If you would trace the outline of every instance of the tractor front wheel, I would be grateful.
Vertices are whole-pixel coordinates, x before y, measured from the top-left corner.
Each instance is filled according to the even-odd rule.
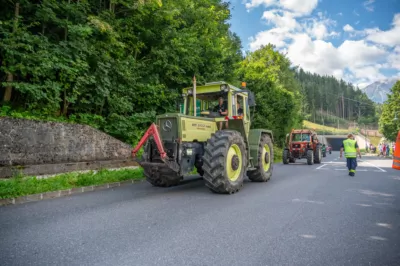
[[[322,160],[322,150],[321,146],[317,145],[316,148],[315,152],[314,161],[316,164],[320,164]]]
[[[287,164],[289,163],[289,159],[290,155],[289,154],[289,150],[285,149],[284,151],[283,149],[283,153],[282,158],[283,164]]]
[[[205,147],[205,152],[203,156],[203,167],[204,173],[203,177],[206,185],[212,192],[224,194],[231,194],[239,191],[243,185],[245,170],[247,166],[247,152],[243,138],[238,131],[230,130],[221,130],[212,135]]]
[[[313,150],[307,150],[307,163],[308,165],[312,165],[314,162],[314,154]]]
[[[271,139],[268,135],[264,134],[261,138],[259,143],[258,158],[256,169],[254,170],[247,171],[248,178],[254,182],[265,182],[269,180],[272,176],[274,156],[273,149],[273,145]]]

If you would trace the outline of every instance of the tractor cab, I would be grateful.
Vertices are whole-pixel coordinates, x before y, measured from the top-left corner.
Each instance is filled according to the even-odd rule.
[[[188,116],[191,116],[216,119],[214,121],[221,121],[233,119],[242,119],[246,127],[246,131],[248,131],[250,127],[250,122],[251,118],[250,113],[250,107],[255,106],[255,101],[253,93],[246,89],[246,83],[242,82],[241,89],[222,81],[220,82],[211,82],[201,86],[185,88],[182,95],[184,102],[181,109],[181,113]]]
[[[183,95],[184,103],[181,109],[181,113],[191,116],[209,117],[212,118],[224,116],[237,116],[241,115],[246,116],[250,114],[249,107],[255,106],[255,102],[253,93],[246,89],[246,85],[243,81],[241,89],[222,81],[220,82],[213,82],[207,83],[203,86],[199,86],[195,89],[191,87],[183,89]],[[223,109],[227,111],[227,115],[221,115],[219,106],[223,106]],[[242,109],[242,113],[238,111]]]

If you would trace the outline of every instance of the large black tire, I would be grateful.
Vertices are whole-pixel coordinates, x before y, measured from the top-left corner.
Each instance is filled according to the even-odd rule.
[[[230,130],[220,130],[211,136],[207,143],[203,157],[203,167],[204,173],[203,178],[207,187],[213,192],[224,194],[231,194],[239,191],[243,185],[245,170],[247,167],[247,152],[243,138],[238,131]],[[231,177],[232,179],[229,178],[228,172],[234,173]]]
[[[309,165],[313,165],[314,161],[314,154],[313,150],[307,150],[307,164]]]
[[[318,146],[317,144],[315,153],[314,158],[314,163],[319,164],[321,163],[322,159],[322,148],[319,144]]]
[[[282,158],[283,164],[289,164],[289,160],[290,156],[289,154],[289,150],[285,149],[284,151],[283,149],[283,153]]]
[[[254,182],[267,182],[271,178],[273,170],[274,154],[272,140],[268,135],[265,134],[261,136],[259,144],[258,160],[256,169],[247,171],[247,175],[250,180]],[[263,160],[266,163],[264,168]],[[269,149],[269,154],[268,152]]]

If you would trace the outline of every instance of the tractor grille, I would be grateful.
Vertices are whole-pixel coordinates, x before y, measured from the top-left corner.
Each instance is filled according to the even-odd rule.
[[[163,141],[173,141],[177,139],[178,137],[178,126],[177,119],[174,117],[170,117],[172,118],[166,117],[168,118],[163,118],[159,119],[158,124],[160,132],[161,137]]]

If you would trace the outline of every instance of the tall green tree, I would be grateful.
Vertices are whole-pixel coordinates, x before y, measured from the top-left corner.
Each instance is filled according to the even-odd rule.
[[[249,88],[255,93],[257,106],[252,123],[252,127],[258,128],[267,128],[273,130],[276,142],[282,144],[286,134],[292,127],[300,125],[301,119],[299,115],[300,103],[297,99],[299,98],[299,85],[295,79],[294,75],[294,70],[290,69],[290,60],[275,50],[273,45],[267,45],[254,52],[249,53],[241,64],[238,74],[241,79],[246,81]]]
[[[391,141],[395,141],[398,133],[400,129],[400,81],[397,81],[391,89],[390,95],[388,93],[388,98],[383,105],[382,109],[382,113],[380,117],[379,124],[379,128],[382,133],[387,139]]]

